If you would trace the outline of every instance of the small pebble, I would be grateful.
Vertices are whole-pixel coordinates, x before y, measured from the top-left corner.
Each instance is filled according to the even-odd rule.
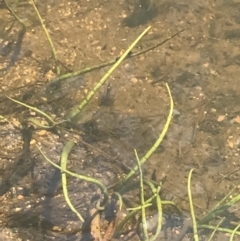
[[[137,78],[133,78],[135,77],[131,78],[131,82],[135,84],[138,82]]]
[[[36,144],[36,140],[34,139],[32,139],[30,143],[30,145],[35,145]]]
[[[225,115],[219,115],[217,119],[218,122],[222,122],[225,118]]]
[[[240,116],[238,116],[234,119],[236,121],[234,122],[240,123]]]
[[[23,195],[19,195],[18,194],[17,199],[20,200],[24,199],[24,196]]]
[[[46,134],[46,130],[42,130],[37,133],[41,136],[42,136]]]
[[[173,110],[173,116],[177,116],[181,114],[180,113],[178,110],[174,109]]]

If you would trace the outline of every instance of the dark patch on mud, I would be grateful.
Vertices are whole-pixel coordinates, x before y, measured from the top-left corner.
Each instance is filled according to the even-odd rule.
[[[148,23],[156,17],[158,13],[157,7],[156,6],[152,1],[148,0],[139,0],[134,4],[133,9],[129,16],[128,16],[122,21],[122,25],[125,26],[132,28],[142,25],[144,25]]]

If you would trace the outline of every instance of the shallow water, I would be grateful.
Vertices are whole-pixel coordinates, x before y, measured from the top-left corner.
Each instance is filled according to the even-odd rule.
[[[132,54],[158,44],[180,31],[185,30],[167,42],[144,54],[125,60],[91,101],[81,115],[74,120],[74,132],[68,127],[61,133],[35,129],[30,145],[30,158],[35,164],[34,169],[19,177],[19,171],[14,169],[11,179],[11,188],[3,196],[2,209],[2,226],[11,231],[14,237],[24,240],[81,240],[81,223],[66,205],[62,193],[60,176],[53,167],[42,158],[36,147],[38,143],[51,160],[58,163],[64,145],[69,138],[73,138],[76,143],[69,160],[69,169],[98,178],[108,187],[136,164],[133,148],[136,148],[141,157],[151,147],[163,128],[168,113],[169,103],[165,83],[169,84],[173,96],[175,113],[166,137],[161,145],[144,166],[144,173],[149,179],[155,172],[156,182],[166,177],[161,194],[162,198],[176,202],[184,211],[185,216],[189,216],[189,205],[187,201],[187,175],[192,167],[198,172],[194,176],[192,185],[194,201],[198,218],[217,203],[234,185],[238,185],[239,173],[239,114],[239,40],[240,36],[239,15],[240,2],[236,1],[156,1],[129,0],[116,2],[108,1],[49,1],[43,2],[37,1],[37,5],[48,29],[56,49],[62,74],[105,63],[116,59],[147,26],[152,25],[151,29],[132,52]],[[6,176],[7,168],[16,168],[13,164],[22,149],[21,129],[27,118],[39,116],[35,111],[30,111],[6,99],[5,94],[39,108],[59,120],[65,119],[71,107],[85,98],[92,88],[107,71],[109,67],[101,68],[77,77],[66,79],[49,91],[47,85],[57,76],[51,49],[32,6],[24,0],[14,4],[10,1],[6,2],[24,22],[28,27],[21,44],[21,50],[14,64],[11,60],[18,50],[17,39],[21,27],[17,22],[12,26],[14,19],[1,0],[0,19],[4,27],[0,26],[0,67],[8,72],[2,72],[1,83],[0,114],[10,120],[10,124],[5,121],[1,122],[1,153],[2,180]],[[98,191],[96,186],[83,181],[69,178],[69,191],[76,207],[83,213],[87,211],[92,195]],[[161,240],[173,240],[178,236],[173,231],[163,236]],[[217,240],[230,240],[225,236],[218,233]],[[111,90],[111,96],[106,98],[108,86]],[[236,223],[240,214],[235,210]],[[129,199],[134,199],[139,194],[134,193]],[[191,236],[186,235],[183,240],[190,240]],[[172,214],[170,209],[165,217]],[[111,100],[103,103],[103,98]],[[36,231],[40,236],[34,237]]]

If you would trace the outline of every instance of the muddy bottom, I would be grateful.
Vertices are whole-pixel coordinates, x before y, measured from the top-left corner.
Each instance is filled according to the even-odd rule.
[[[196,218],[200,220],[239,183],[240,165],[239,161],[240,145],[240,95],[239,74],[240,4],[236,1],[185,1],[125,0],[117,2],[107,1],[48,1],[36,3],[55,47],[58,61],[54,60],[51,47],[32,4],[23,0],[16,1],[2,0],[0,4],[0,70],[1,74],[0,119],[0,166],[1,224],[0,240],[97,240],[96,235],[106,240],[144,240],[141,227],[140,211],[120,230],[114,230],[132,208],[140,205],[139,184],[133,185],[138,177],[133,178],[123,194],[123,206],[120,210],[118,201],[112,195],[114,191],[120,191],[119,186],[121,182],[137,163],[134,151],[142,158],[155,143],[163,129],[169,112],[169,97],[165,83],[170,87],[174,103],[173,115],[169,129],[161,144],[142,167],[144,178],[152,181],[157,189],[161,181],[160,200],[174,202],[181,211],[172,205],[163,205],[163,223],[162,230],[156,240],[193,240],[191,217],[188,196],[187,181],[190,170],[194,168],[191,186]],[[111,195],[105,211],[95,210],[97,203],[103,201],[103,192],[99,186],[88,181],[68,176],[67,181],[69,196],[75,208],[83,215],[85,222],[81,221],[66,203],[62,188],[62,173],[44,158],[39,149],[54,163],[59,164],[64,146],[71,139],[75,144],[68,157],[67,170],[102,181]],[[113,64],[147,26],[152,26],[148,32],[89,102],[79,115],[69,121],[72,108],[82,102]],[[239,204],[237,203],[207,224],[214,226],[224,217],[221,227],[233,230],[239,222]],[[152,205],[147,212],[147,224],[150,237],[155,234],[157,226],[157,205]],[[28,108],[7,97],[20,101],[47,113],[58,125],[54,125],[36,110]],[[199,240],[208,240],[213,230],[200,228]],[[229,240],[231,235],[224,232],[215,232],[215,240]],[[84,72],[56,81],[56,77],[88,68]],[[148,186],[145,191],[146,198],[150,198],[152,194]],[[240,240],[238,232],[234,240]]]

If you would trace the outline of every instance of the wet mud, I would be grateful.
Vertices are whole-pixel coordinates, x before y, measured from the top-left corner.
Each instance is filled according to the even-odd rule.
[[[22,0],[17,1],[1,0],[0,5],[0,67],[1,71],[0,120],[0,195],[1,205],[0,209],[1,223],[0,240],[92,240],[83,224],[67,205],[62,192],[61,172],[46,161],[38,150],[37,145],[53,161],[58,164],[64,146],[69,139],[74,139],[75,145],[68,160],[68,169],[77,173],[97,178],[112,191],[112,185],[120,181],[136,165],[135,148],[141,158],[154,143],[163,129],[169,110],[169,99],[165,84],[169,84],[174,102],[174,113],[170,127],[162,143],[143,167],[144,176],[156,182],[162,181],[161,199],[174,201],[183,211],[184,216],[172,207],[165,207],[163,211],[164,225],[158,240],[192,240],[192,228],[188,222],[190,215],[187,187],[187,180],[190,169],[195,169],[192,181],[192,191],[196,214],[198,221],[235,186],[239,186],[240,165],[239,161],[240,141],[240,110],[239,59],[240,20],[239,16],[240,4],[236,1],[154,1],[131,0],[117,1],[35,1],[40,13],[49,31],[57,52],[59,63],[55,62],[47,39],[31,4]],[[84,74],[65,79],[60,84],[49,87],[57,72],[56,64],[60,66],[61,74],[70,73],[78,70],[116,60],[140,33],[149,25],[153,26],[148,34],[141,40],[131,54],[136,53],[157,45],[177,33],[175,37],[146,53],[126,59],[84,109],[72,122],[62,126],[61,130],[54,128],[46,129],[27,122],[27,118],[37,118],[44,125],[48,124],[38,113],[10,100],[8,96],[40,109],[60,121],[70,114],[71,108],[83,100],[110,67],[100,68]],[[77,210],[87,217],[91,211],[94,199],[100,192],[96,185],[68,176],[68,189],[70,198]],[[142,240],[139,231],[140,220],[136,218],[118,235],[110,240]],[[223,227],[232,228],[239,222],[239,203],[226,212]],[[133,207],[139,203],[139,192],[134,188],[124,196],[126,205]],[[152,207],[148,215],[149,232],[154,232],[156,228],[156,207]],[[216,240],[229,240],[229,235],[216,233]],[[200,236],[201,240],[208,240],[211,232],[201,231]],[[101,218],[105,222],[102,229],[107,230],[107,213],[101,213]],[[18,22],[9,9],[9,6],[24,24]],[[127,212],[125,206],[120,215],[124,216]]]

